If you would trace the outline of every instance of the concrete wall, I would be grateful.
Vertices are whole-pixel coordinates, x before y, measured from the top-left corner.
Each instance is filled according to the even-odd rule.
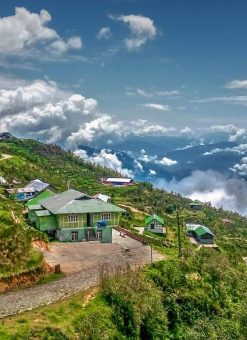
[[[151,225],[146,226],[144,229],[145,231],[149,231],[155,233],[165,233],[165,229],[162,225],[158,225],[156,224],[152,230]]]
[[[88,237],[87,232],[90,229],[93,233],[96,237],[96,231],[101,231],[102,233],[102,239],[99,239],[100,242],[105,243],[111,243],[112,241],[112,228],[110,227],[107,227],[103,228],[68,228],[58,229],[56,233],[56,238],[60,241],[72,242],[72,232],[78,232],[78,241],[87,241]]]

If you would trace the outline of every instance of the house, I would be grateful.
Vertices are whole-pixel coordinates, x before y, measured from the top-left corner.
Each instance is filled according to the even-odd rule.
[[[104,183],[107,184],[108,184],[116,186],[125,186],[133,184],[133,179],[129,178],[107,178]]]
[[[4,186],[7,185],[8,185],[8,183],[1,175],[0,178],[0,185]]]
[[[155,233],[165,233],[164,222],[164,220],[159,216],[155,214],[148,216],[145,220],[145,226],[144,230],[147,231],[149,231]]]
[[[38,230],[44,231],[61,241],[85,241],[98,240],[103,243],[108,243],[112,242],[112,226],[118,225],[120,216],[125,211],[122,209],[112,204],[104,202],[72,189],[70,189],[62,193],[54,195],[41,201],[35,206],[29,205],[30,212],[33,211],[34,218],[32,220]]]
[[[213,244],[214,242],[214,236],[215,236],[211,230],[207,227],[203,225],[197,224],[186,224],[187,234],[189,236],[191,236],[195,238],[199,243],[206,244]]]
[[[46,189],[51,191],[55,191],[55,189],[53,186],[38,179],[37,179],[30,182],[25,186],[23,188],[13,189],[6,189],[7,193],[11,195],[14,195],[14,199],[17,201],[27,201],[36,196],[41,192],[45,190]]]
[[[55,194],[51,191],[49,190],[45,190],[41,192],[33,198],[29,200],[25,203],[25,207],[27,208],[28,215],[28,219],[32,222],[34,223],[36,220],[36,216],[35,211],[44,209],[40,206],[40,201],[50,197],[54,195]]]
[[[98,193],[100,194],[97,194],[94,196],[93,197],[100,200],[104,202],[110,202],[111,198],[112,197],[102,194]]]
[[[204,207],[204,203],[203,203],[198,200],[197,200],[193,201],[193,202],[189,204],[190,208],[192,208],[194,210],[202,210]]]

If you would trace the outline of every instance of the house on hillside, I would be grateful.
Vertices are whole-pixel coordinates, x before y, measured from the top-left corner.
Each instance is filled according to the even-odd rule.
[[[195,238],[199,243],[204,244],[214,244],[214,233],[207,227],[203,225],[197,224],[186,224],[187,234],[189,236],[191,236]]]
[[[17,201],[27,201],[33,198],[43,191],[46,190],[53,191],[53,193],[56,189],[53,186],[38,179],[37,179],[30,182],[25,186],[23,188],[13,189],[6,189],[6,190],[9,195],[14,195],[14,199]]]
[[[125,186],[133,184],[133,179],[129,178],[107,178],[104,183],[107,184],[115,186]]]
[[[155,214],[148,216],[145,220],[145,225],[144,229],[145,231],[149,231],[155,233],[165,233],[164,220],[159,216]]]
[[[41,192],[33,198],[29,200],[25,203],[25,207],[27,208],[28,215],[28,219],[32,222],[34,223],[36,220],[36,216],[35,211],[43,209],[41,205],[40,206],[40,201],[55,195],[54,192],[51,191],[47,189]]]
[[[118,225],[120,216],[125,211],[122,209],[112,204],[104,202],[72,189],[70,189],[62,193],[57,194],[40,201],[38,205],[34,206],[30,205],[28,210],[34,212],[30,215],[34,216],[31,221],[35,224],[36,228],[49,234],[61,241],[85,241],[98,240],[103,243],[108,243],[112,242],[112,227]]]
[[[198,200],[197,200],[193,201],[193,202],[189,204],[190,208],[194,210],[202,210],[204,207],[204,203],[203,203]]]

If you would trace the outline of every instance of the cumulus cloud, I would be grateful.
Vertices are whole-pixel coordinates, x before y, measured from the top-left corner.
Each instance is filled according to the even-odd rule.
[[[144,149],[142,149],[140,153],[140,155],[138,159],[146,163],[153,162],[157,159],[157,155],[148,155]]]
[[[175,129],[141,119],[126,122],[121,120],[116,120],[114,116],[98,112],[97,107],[97,101],[92,98],[87,98],[78,93],[73,93],[60,89],[58,85],[54,82],[49,80],[37,80],[30,82],[24,80],[4,77],[2,81],[7,80],[6,87],[0,90],[0,131],[9,131],[18,136],[26,135],[31,138],[36,138],[38,135],[42,140],[46,140],[54,142],[65,141],[69,147],[75,147],[79,144],[86,144],[90,142],[98,140],[103,137],[112,142],[115,139],[121,139],[131,135],[139,136],[152,135],[165,135],[174,133]]]
[[[47,49],[47,51],[53,51],[60,54],[72,49],[79,49],[83,46],[79,36],[71,37],[67,40],[63,39],[59,35],[54,29],[47,27],[48,24],[51,20],[51,14],[43,8],[39,13],[32,13],[23,7],[17,7],[15,10],[15,14],[11,16],[0,18],[0,55],[4,56],[15,55],[19,55],[23,56],[26,55],[33,56],[35,48]]]
[[[111,152],[104,149],[103,149],[97,154],[92,155],[94,156],[88,156],[85,150],[78,150],[74,151],[74,154],[79,157],[90,163],[97,164],[103,167],[106,167],[116,171],[120,173],[124,176],[131,177],[133,177],[133,173],[132,171],[122,167],[123,165],[121,161],[117,157],[116,153],[111,153]]]
[[[239,163],[235,164],[232,168],[229,169],[235,173],[237,173],[242,176],[247,176],[247,157],[243,157],[241,160],[241,163]]]
[[[121,21],[126,24],[129,28],[131,32],[131,37],[126,39],[125,40],[125,46],[128,51],[133,51],[138,50],[150,40],[154,38],[156,36],[157,32],[156,28],[152,19],[149,18],[141,15],[137,15],[129,14],[131,15],[110,16],[110,18],[114,20]]]
[[[102,27],[99,31],[97,35],[97,39],[100,40],[107,40],[111,38],[112,34],[110,28],[111,27]]]
[[[175,160],[170,159],[166,157],[163,157],[162,160],[158,161],[157,161],[154,163],[160,164],[165,166],[169,166],[176,165],[178,162]]]
[[[216,132],[229,134],[229,136],[228,140],[232,142],[234,142],[238,140],[245,139],[246,135],[246,129],[244,128],[240,128],[232,124],[228,124],[230,125],[214,125],[209,128],[209,132],[211,131]]]
[[[247,80],[242,80],[236,79],[238,80],[233,80],[227,83],[226,83],[225,87],[229,89],[247,89]]]
[[[149,175],[154,176],[156,175],[156,171],[152,169],[149,169]]]
[[[234,178],[229,178],[215,171],[210,170],[208,171],[194,171],[191,176],[185,178],[180,181],[173,180],[169,182],[162,180],[158,180],[155,182],[157,187],[170,191],[176,192],[192,199],[198,199],[203,202],[210,202],[214,207],[218,208],[222,207],[227,210],[237,211],[242,214],[247,214],[247,198],[246,194],[247,188],[247,184],[244,179]]]
[[[162,111],[170,111],[170,106],[168,105],[159,104],[155,103],[146,103],[142,105],[144,106],[143,107],[150,109],[152,109]]]

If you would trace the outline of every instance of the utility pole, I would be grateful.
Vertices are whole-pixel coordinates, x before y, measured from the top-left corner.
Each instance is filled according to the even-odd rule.
[[[177,223],[178,233],[178,255],[180,258],[182,254],[181,239],[181,234],[180,221],[178,209],[176,206]]]

